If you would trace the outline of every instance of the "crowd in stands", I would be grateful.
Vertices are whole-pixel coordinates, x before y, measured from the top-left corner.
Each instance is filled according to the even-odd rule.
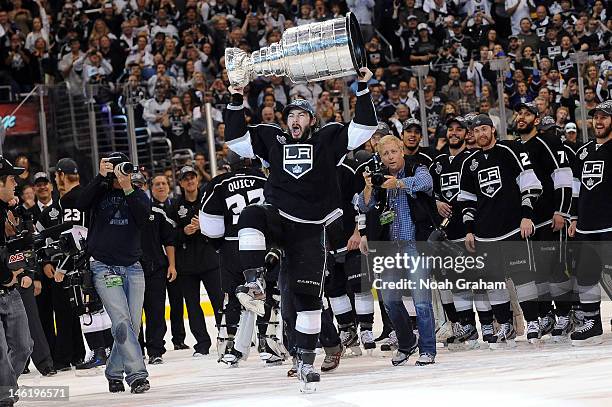
[[[610,4],[603,0],[349,0],[345,1],[279,0],[0,0],[0,85],[9,85],[15,93],[27,93],[36,85],[66,82],[74,93],[86,92],[88,84],[97,86],[96,101],[123,107],[129,100],[139,105],[138,115],[152,134],[165,134],[175,147],[207,152],[202,105],[212,103],[218,149],[223,150],[223,109],[230,100],[223,51],[228,47],[238,47],[250,52],[281,40],[284,31],[294,26],[332,19],[353,11],[360,23],[365,38],[368,66],[375,74],[369,85],[381,120],[388,122],[395,133],[408,117],[420,118],[417,77],[411,67],[415,65],[429,65],[429,73],[424,82],[426,123],[431,143],[441,146],[447,117],[477,111],[489,114],[496,124],[500,121],[498,98],[503,98],[510,130],[516,104],[534,100],[541,114],[552,116],[560,128],[575,124],[581,129],[577,76],[583,76],[587,110],[609,97],[612,81]],[[355,100],[354,89],[346,79],[294,85],[287,78],[275,77],[254,79],[244,92],[250,123],[275,123],[283,127],[281,110],[293,98],[305,98],[315,106],[322,124],[350,119]],[[493,58],[507,58],[512,69],[503,77],[504,95],[497,94],[497,73],[489,66]],[[586,51],[590,57],[579,73],[570,56],[577,51]]]

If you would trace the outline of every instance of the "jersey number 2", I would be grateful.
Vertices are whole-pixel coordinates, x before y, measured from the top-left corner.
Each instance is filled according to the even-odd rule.
[[[264,201],[263,190],[262,188],[258,188],[258,189],[247,191],[247,196],[248,202],[242,194],[236,194],[226,198],[226,202],[228,209],[232,210],[234,214],[232,224],[235,225],[238,223],[239,216],[243,209],[248,205],[257,203],[261,203]]]

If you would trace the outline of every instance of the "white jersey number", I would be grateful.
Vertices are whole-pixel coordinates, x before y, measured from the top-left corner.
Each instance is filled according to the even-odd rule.
[[[235,225],[238,223],[239,216],[242,211],[247,205],[259,203],[264,203],[264,197],[263,188],[259,188],[253,190],[247,191],[247,195],[248,203],[247,202],[242,194],[236,194],[226,198],[226,202],[227,208],[231,210],[234,214],[232,224]]]

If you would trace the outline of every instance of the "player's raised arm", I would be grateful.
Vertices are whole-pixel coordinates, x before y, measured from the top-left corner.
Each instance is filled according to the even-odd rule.
[[[367,68],[360,68],[361,77],[358,82],[357,90],[356,94],[357,98],[354,117],[351,121],[348,127],[348,150],[353,150],[369,140],[376,130],[378,123],[375,110],[367,84],[372,77],[372,72]]]

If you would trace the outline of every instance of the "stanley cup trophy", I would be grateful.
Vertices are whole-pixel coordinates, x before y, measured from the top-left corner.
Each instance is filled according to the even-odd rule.
[[[230,84],[235,87],[243,87],[256,77],[261,76],[288,76],[293,83],[302,82],[313,82],[357,74],[359,69],[366,66],[364,43],[358,22],[354,15],[350,12],[344,17],[290,28],[284,32],[280,43],[274,43],[249,55],[239,48],[226,48],[225,53],[225,60]]]

